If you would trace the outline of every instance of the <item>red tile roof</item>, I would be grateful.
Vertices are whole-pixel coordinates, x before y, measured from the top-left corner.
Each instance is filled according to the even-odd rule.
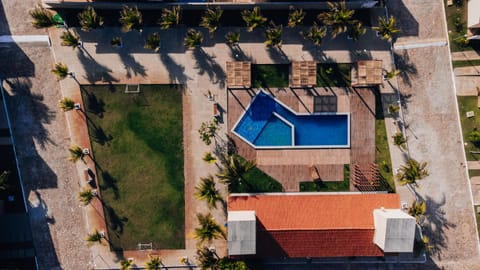
[[[387,209],[398,209],[400,206],[399,196],[396,194],[343,194],[321,195],[292,195],[285,194],[281,195],[229,196],[228,210],[255,210],[257,218],[268,231],[279,230],[308,230],[349,229],[373,229],[373,209],[377,209],[383,207]]]
[[[229,197],[228,206],[228,211],[245,210],[255,210],[257,219],[257,253],[255,257],[269,258],[288,257],[337,257],[360,256],[383,256],[383,252],[373,242],[374,227],[373,220],[373,210],[381,207],[398,209],[400,205],[399,196],[395,194],[343,194],[321,195],[284,195],[268,195],[234,196]]]

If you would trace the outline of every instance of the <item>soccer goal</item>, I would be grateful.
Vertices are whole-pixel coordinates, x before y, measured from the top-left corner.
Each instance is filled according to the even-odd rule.
[[[140,84],[127,84],[125,90],[124,94],[125,93],[130,94],[136,94],[140,93]]]
[[[153,250],[153,244],[151,243],[139,243],[138,246],[138,250]]]

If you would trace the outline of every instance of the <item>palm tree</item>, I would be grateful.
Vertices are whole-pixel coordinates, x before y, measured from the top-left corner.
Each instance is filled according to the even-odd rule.
[[[201,21],[199,25],[208,29],[210,34],[213,35],[213,34],[217,29],[219,25],[220,20],[223,14],[223,10],[220,9],[220,7],[218,7],[214,9],[207,8],[204,14],[201,19]]]
[[[71,30],[65,30],[60,37],[62,41],[61,44],[61,46],[68,46],[73,48],[74,49],[80,46],[81,45],[79,36],[75,33],[70,31]]]
[[[102,238],[103,240],[105,236],[104,236],[103,232],[99,232],[97,229],[93,229],[95,230],[90,234],[89,233],[85,239],[89,244],[94,244],[96,243],[103,244]]]
[[[194,229],[194,238],[199,240],[199,244],[203,244],[205,241],[210,242],[214,239],[219,239],[221,238],[226,239],[226,235],[223,229],[216,222],[212,215],[209,213],[205,215],[201,214],[197,214],[197,218],[199,222],[200,226]]]
[[[8,186],[8,181],[10,173],[10,171],[3,171],[0,175],[0,190],[5,190],[7,189],[9,185]]]
[[[149,49],[151,49],[155,51],[153,52],[158,52],[159,48],[160,38],[158,34],[159,33],[153,33],[147,37],[146,44],[145,42],[144,48]]]
[[[216,269],[213,267],[215,267],[218,261],[213,251],[207,247],[203,246],[203,247],[197,249],[196,253],[197,255],[197,261],[198,261],[201,268],[202,269]]]
[[[145,266],[147,270],[155,270],[160,269],[162,265],[162,261],[160,257],[156,255],[149,255],[149,261],[145,263]]]
[[[209,177],[204,177],[200,178],[201,182],[195,187],[196,191],[194,195],[197,199],[206,201],[209,208],[216,208],[216,205],[217,201],[223,201],[223,199],[219,192],[219,190],[215,188],[215,183],[214,179],[212,175],[207,176]]]
[[[212,164],[213,163],[215,163],[217,159],[211,152],[206,152],[202,158],[205,161]]]
[[[419,162],[411,158],[409,158],[406,162],[406,164],[401,166],[399,169],[398,173],[396,175],[397,180],[398,180],[400,185],[412,184],[413,185],[418,186],[418,185],[415,180],[419,180],[424,178],[428,176],[428,172],[426,168],[427,164],[426,162],[419,163]]]
[[[240,34],[239,32],[235,32],[229,31],[225,36],[226,41],[227,45],[232,46],[237,46],[240,41]]]
[[[133,260],[122,260],[120,263],[120,269],[123,270],[130,270],[132,268],[134,263]]]
[[[180,6],[175,6],[170,9],[166,8],[162,9],[161,19],[160,19],[159,23],[162,29],[168,29],[179,24],[180,20],[180,13],[181,9]]]
[[[82,148],[77,145],[74,145],[69,148],[70,156],[68,159],[70,161],[74,163],[80,159],[83,159],[84,155]]]
[[[87,32],[93,29],[95,29],[99,28],[103,26],[104,22],[103,18],[100,16],[98,16],[93,7],[89,6],[87,9],[80,13],[78,15],[79,22],[82,30]]]
[[[186,34],[184,41],[184,46],[188,48],[189,49],[193,49],[200,46],[203,41],[203,35],[198,31],[193,29],[189,29]]]
[[[273,21],[271,21],[270,26],[265,30],[266,39],[265,43],[266,47],[272,47],[281,48],[282,42],[282,35],[283,27],[282,25],[276,26]]]
[[[385,71],[384,77],[386,80],[390,80],[397,76],[401,73],[399,70],[393,69],[390,71]]]
[[[67,97],[62,98],[64,99],[59,100],[59,106],[64,112],[72,110],[75,106],[75,102],[71,99]]]
[[[260,12],[260,8],[257,6],[252,9],[254,10],[243,10],[241,13],[242,17],[246,24],[248,32],[252,32],[256,27],[262,27],[267,22],[267,18],[263,17]]]
[[[415,238],[413,251],[414,257],[417,257],[424,254],[425,253],[427,253],[434,247],[431,243],[430,245],[430,241],[428,237],[424,235],[421,239],[416,239]]]
[[[398,132],[393,135],[395,136],[392,136],[393,140],[393,144],[397,146],[402,150],[406,150],[406,143],[408,138],[403,136],[403,133],[399,132]]]
[[[91,204],[90,203],[96,195],[96,191],[89,188],[84,188],[81,192],[80,190],[78,197],[79,197],[79,201],[85,205],[85,206],[89,204]]]
[[[315,21],[313,24],[306,33],[302,33],[305,39],[309,40],[313,42],[315,46],[321,46],[323,39],[326,35],[327,31],[326,27],[318,27],[317,23]]]
[[[243,175],[255,167],[255,161],[250,161],[242,159],[237,155],[227,155],[222,158],[222,165],[223,167],[219,173],[217,173],[217,176],[222,183],[228,184],[229,191],[235,191],[240,183],[245,180]]]
[[[67,77],[67,76],[72,74],[69,70],[66,64],[65,64],[61,62],[58,62],[54,64],[54,68],[50,71],[57,76],[57,81],[62,80]]]
[[[416,218],[417,223],[419,223],[420,225],[422,219],[427,215],[425,215],[427,208],[426,202],[424,201],[420,202],[416,201],[413,201],[413,202],[409,209],[408,210],[408,214]]]
[[[29,12],[30,16],[33,18],[32,25],[37,28],[49,27],[55,24],[51,12],[39,5]]]
[[[379,25],[374,27],[372,27],[372,29],[378,32],[381,39],[391,41],[393,37],[393,35],[399,33],[400,31],[396,26],[396,19],[392,16],[391,15],[389,19],[383,17],[379,17]]]
[[[353,16],[356,11],[347,9],[343,0],[342,2],[338,2],[334,3],[328,2],[329,10],[321,13],[318,15],[318,19],[322,21],[326,25],[330,27],[333,39],[337,35],[346,31],[349,25],[351,25],[357,22],[357,20],[353,20]]]
[[[141,13],[136,6],[134,7],[123,6],[122,10],[120,12],[120,17],[119,21],[122,25],[122,29],[124,32],[128,32],[132,30],[136,30],[140,32],[142,31],[141,24],[142,26],[142,15]]]
[[[348,34],[354,41],[358,41],[358,40],[362,34],[363,36],[366,32],[366,28],[364,28],[361,22],[357,22],[348,26]]]
[[[296,9],[291,8],[290,11],[288,19],[288,27],[292,28],[298,25],[300,25],[302,24],[306,14],[302,9],[294,10]]]

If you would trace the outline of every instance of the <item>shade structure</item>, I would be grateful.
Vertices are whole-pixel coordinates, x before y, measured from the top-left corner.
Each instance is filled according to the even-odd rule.
[[[356,82],[351,84],[354,86],[368,86],[379,85],[383,83],[382,64],[382,60],[363,60],[357,62],[357,68],[356,72],[357,74]]]
[[[292,74],[290,82],[290,87],[312,87],[316,85],[316,73],[317,65],[315,61],[300,61],[296,62],[292,62]]]
[[[227,62],[227,86],[230,87],[247,87],[247,88],[251,87],[251,63],[246,61],[234,61],[232,62]]]

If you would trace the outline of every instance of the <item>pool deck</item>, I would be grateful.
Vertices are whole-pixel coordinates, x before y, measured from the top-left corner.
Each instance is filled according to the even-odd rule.
[[[298,113],[311,113],[314,109],[314,97],[323,96],[335,96],[337,101],[337,112],[351,112],[351,148],[303,149],[282,149],[256,150],[230,131],[246,109],[257,90],[247,89],[228,89],[228,111],[229,115],[227,124],[230,136],[236,145],[238,153],[248,159],[256,160],[258,167],[281,183],[286,192],[292,192],[299,191],[299,183],[304,181],[315,180],[319,178],[325,181],[343,181],[344,164],[369,164],[375,161],[375,97],[369,88],[353,90],[348,88],[315,88],[310,90],[285,88],[275,88],[270,89],[264,89],[280,101]],[[312,166],[316,168],[318,173],[312,173]],[[351,189],[356,190],[352,185]]]

